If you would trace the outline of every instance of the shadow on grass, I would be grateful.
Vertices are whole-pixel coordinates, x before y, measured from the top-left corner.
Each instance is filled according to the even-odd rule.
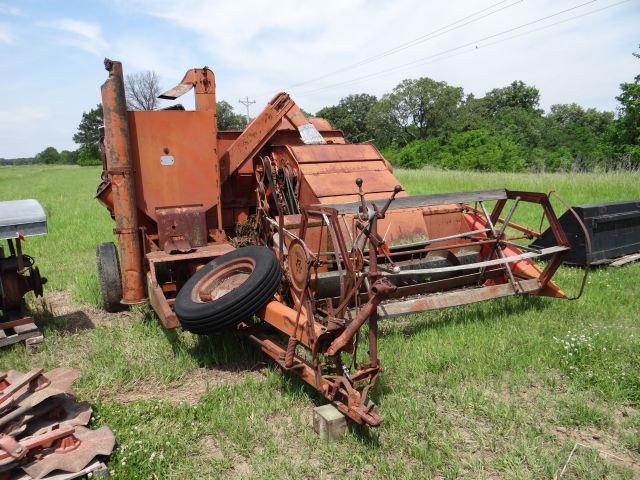
[[[232,331],[226,331],[216,334],[196,336],[196,343],[192,346],[185,345],[182,331],[176,329],[172,330],[163,329],[164,334],[171,345],[175,356],[185,351],[196,359],[200,367],[217,370],[238,372],[243,371],[253,371],[258,367],[269,366],[279,370],[281,375],[278,384],[281,394],[296,400],[301,399],[309,403],[309,409],[329,403],[323,396],[310,385],[294,374],[283,369],[268,357],[246,339]],[[348,422],[350,432],[360,443],[373,447],[379,447],[378,432],[372,432],[369,427],[356,425]],[[374,398],[388,390],[384,383],[378,380],[373,393]]]
[[[480,303],[457,307],[453,307],[435,312],[425,312],[403,316],[398,320],[388,320],[380,323],[380,337],[389,334],[397,333],[410,336],[427,329],[436,329],[473,322],[505,321],[511,316],[520,315],[529,311],[546,309],[550,300],[535,296],[518,296],[491,300]]]
[[[197,360],[199,366],[203,368],[237,372],[252,371],[265,366],[279,371],[280,377],[276,386],[283,396],[309,403],[309,409],[329,403],[318,391],[295,374],[280,367],[277,363],[261,352],[259,348],[242,335],[230,330],[208,335],[193,335],[194,342],[185,341],[185,335],[192,335],[177,329],[170,330],[161,329],[173,349],[174,356],[185,352]],[[348,421],[350,434],[360,443],[370,447],[379,447],[379,440],[377,431],[367,426],[360,426]],[[374,403],[391,390],[382,377],[378,377],[376,383],[370,392],[370,398]]]
[[[31,313],[37,326],[45,335],[51,331],[56,331],[62,334],[74,334],[86,330],[94,329],[96,325],[90,317],[83,310],[78,310],[60,315],[56,315],[43,300],[35,305],[31,308]]]
[[[194,342],[184,342],[184,336],[193,334],[184,333],[178,329],[163,329],[163,333],[169,342],[175,355],[185,352],[194,358],[197,362],[199,367],[203,368],[234,372],[255,370],[264,364],[264,358],[250,345],[233,331],[229,330],[214,334],[206,335],[193,335]]]

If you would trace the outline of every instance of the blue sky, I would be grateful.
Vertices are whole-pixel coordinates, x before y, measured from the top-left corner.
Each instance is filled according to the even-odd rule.
[[[640,44],[640,0],[630,0],[618,5],[620,0],[531,0],[426,2],[417,0],[266,1],[124,0],[99,1],[53,0],[0,1],[0,157],[31,156],[51,145],[61,150],[75,148],[71,138],[83,113],[100,101],[100,85],[106,77],[102,61],[105,56],[122,61],[126,73],[152,69],[160,74],[162,87],[168,88],[177,83],[188,68],[207,65],[215,71],[218,98],[229,101],[239,112],[244,110],[237,100],[246,96],[256,100],[253,115],[278,91],[287,90],[302,107],[313,112],[349,94],[364,92],[380,95],[390,90],[403,79],[426,76],[458,86],[477,96],[517,79],[539,87],[544,109],[555,103],[578,103],[586,107],[615,110],[619,84],[640,73],[640,62],[631,55]],[[408,47],[351,69],[354,64],[419,38],[426,37]],[[577,7],[543,21],[538,19]],[[338,71],[316,81],[310,80]]]

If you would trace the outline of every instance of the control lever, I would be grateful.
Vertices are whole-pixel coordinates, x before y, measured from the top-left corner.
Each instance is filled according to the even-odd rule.
[[[361,207],[362,213],[361,211],[361,216],[363,219],[366,218],[367,209],[365,203],[365,194],[362,188],[363,182],[362,178],[357,178],[355,182],[358,188],[358,193],[360,197]]]
[[[385,239],[380,237],[376,230],[376,220],[385,218],[386,212],[398,193],[404,190],[401,185],[396,185],[391,195],[387,200],[383,208],[379,210],[374,202],[371,206],[366,206],[364,198],[365,195],[362,189],[363,181],[361,178],[357,178],[355,183],[358,187],[361,205],[361,209],[360,220],[367,220],[367,224],[359,227],[360,231],[356,237],[353,244],[357,245],[361,235],[368,237],[371,243],[371,247],[377,250],[384,255],[391,266],[394,273],[398,273],[400,269],[392,260],[388,254]]]
[[[383,219],[385,215],[387,210],[391,204],[397,194],[404,190],[403,189],[401,185],[396,185],[392,194],[384,206],[379,212],[378,217]]]

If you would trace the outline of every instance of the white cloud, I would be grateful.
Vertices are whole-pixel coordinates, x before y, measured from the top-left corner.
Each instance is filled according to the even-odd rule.
[[[13,32],[10,26],[0,23],[0,44],[10,44],[14,43],[15,39]]]
[[[48,113],[45,109],[26,106],[22,106],[9,109],[0,110],[0,125],[6,126],[7,125],[12,125],[23,124],[41,120],[47,117]]]
[[[107,42],[103,38],[100,25],[95,23],[82,21],[73,19],[60,19],[48,24],[48,26],[62,31],[68,34],[62,40],[65,44],[76,47],[96,55],[103,55],[109,46]]]
[[[218,74],[219,93],[232,98],[248,94],[258,97],[259,103],[266,101],[273,93],[387,50],[463,18],[496,2],[489,0],[481,1],[426,2],[418,0],[327,0],[321,3],[290,0],[267,2],[260,0],[234,1],[164,0],[121,0],[121,8],[162,19],[188,33],[190,42]],[[505,85],[518,78],[535,85],[553,102],[594,100],[578,94],[590,88],[609,86],[594,106],[612,109],[618,83],[631,75],[634,65],[630,54],[637,46],[628,42],[640,20],[640,11],[630,3],[538,32],[467,53],[399,70],[393,73],[316,92],[310,90],[371,74],[485,37],[577,5],[543,0],[517,2],[500,12],[377,61],[300,88],[291,88],[291,94],[307,108],[313,110],[334,102],[346,94],[363,91],[379,94],[389,91],[403,78],[427,76],[465,87],[465,91],[480,95],[492,88]],[[534,25],[538,27],[616,3],[610,0],[594,3]]]
[[[124,34],[117,37],[110,49],[110,54],[112,58],[122,62],[125,74],[143,70],[151,70],[156,72],[161,76],[163,81],[167,78],[167,88],[176,84],[181,80],[186,70],[193,67],[190,63],[189,48],[181,48],[171,44],[163,45],[161,49],[145,38]]]

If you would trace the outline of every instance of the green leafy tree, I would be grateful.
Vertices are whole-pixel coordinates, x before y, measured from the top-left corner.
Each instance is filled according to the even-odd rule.
[[[384,95],[381,100],[372,107],[367,117],[367,123],[378,139],[384,146],[395,143],[401,145],[406,144],[413,140],[424,139],[430,136],[437,136],[446,132],[453,122],[463,101],[464,93],[462,88],[450,86],[445,82],[440,82],[424,77],[425,78],[405,80],[395,87],[392,93]]]
[[[482,113],[486,122],[483,127],[493,132],[498,136],[509,138],[514,142],[529,150],[538,147],[543,134],[543,110],[539,108],[539,90],[535,87],[527,85],[521,81],[515,81],[506,87],[492,89],[479,102],[478,110]]]
[[[490,124],[490,129],[497,134],[510,138],[515,142],[528,149],[536,148],[539,145],[544,134],[544,121],[541,110],[535,111],[519,108],[505,108],[494,116]]]
[[[553,170],[558,169],[565,170],[569,164],[572,168],[581,169],[591,169],[603,165],[611,158],[613,153],[608,142],[609,133],[613,123],[614,117],[613,112],[601,112],[592,108],[586,109],[574,103],[552,105],[549,113],[545,118],[545,126],[540,145],[548,151],[546,167]],[[567,161],[567,157],[572,157],[571,162]]]
[[[36,155],[36,163],[52,164],[56,164],[61,163],[61,157],[59,152],[53,147],[47,147],[46,149]]]
[[[245,116],[235,113],[231,104],[223,100],[216,103],[217,113],[217,122],[218,130],[241,130],[245,128],[247,122]]]
[[[316,116],[326,119],[334,127],[342,131],[349,142],[355,143],[369,141],[374,138],[374,134],[367,124],[366,119],[372,107],[376,105],[378,101],[375,96],[363,93],[350,95],[341,99],[338,105],[326,107],[317,112]]]
[[[78,156],[77,161],[78,165],[83,166],[94,166],[103,164],[101,158],[99,154],[96,156],[92,149],[88,148],[83,148],[78,151]]]
[[[82,118],[77,130],[73,137],[73,141],[80,145],[80,151],[83,158],[89,158],[100,159],[99,140],[99,129],[103,124],[103,114],[102,105],[98,104],[96,107],[82,114]]]
[[[530,111],[536,111],[539,107],[540,93],[536,87],[527,85],[523,82],[518,80],[513,82],[507,87],[493,89],[484,96],[483,101],[488,112],[493,115],[504,109],[510,109],[515,108]]]
[[[449,169],[478,170],[487,171],[522,171],[526,165],[522,148],[508,137],[482,129],[453,133],[446,138],[442,137],[433,137],[423,140],[414,141],[402,148],[394,157],[397,164],[409,168],[419,168],[428,165]]]
[[[446,149],[440,157],[440,166],[447,168],[489,171],[521,171],[525,165],[525,160],[521,152],[521,147],[508,137],[494,134],[486,130],[479,129],[453,134],[450,138]]]
[[[550,111],[547,117],[557,125],[565,127],[576,126],[586,128],[590,133],[598,135],[605,134],[615,118],[613,112],[599,111],[593,108],[586,109],[574,103],[571,104],[556,104],[551,106]]]
[[[640,75],[636,75],[633,82],[622,83],[620,86],[621,92],[616,98],[620,103],[618,110],[618,118],[615,126],[614,135],[614,139],[617,143],[617,148],[618,152],[628,157],[632,164],[636,165],[640,165]],[[636,58],[640,58],[640,53],[632,53]]]
[[[469,94],[460,106],[454,121],[450,126],[451,132],[462,132],[482,128],[490,129],[492,120],[488,115],[483,98],[476,98],[473,94]]]
[[[60,163],[67,164],[74,164],[78,163],[79,152],[78,150],[72,151],[66,150],[64,150],[60,152]]]
[[[396,156],[396,163],[402,167],[411,168],[421,168],[427,165],[434,166],[441,166],[441,157],[445,150],[439,137],[432,137],[424,140],[418,140],[410,143],[401,149]]]

